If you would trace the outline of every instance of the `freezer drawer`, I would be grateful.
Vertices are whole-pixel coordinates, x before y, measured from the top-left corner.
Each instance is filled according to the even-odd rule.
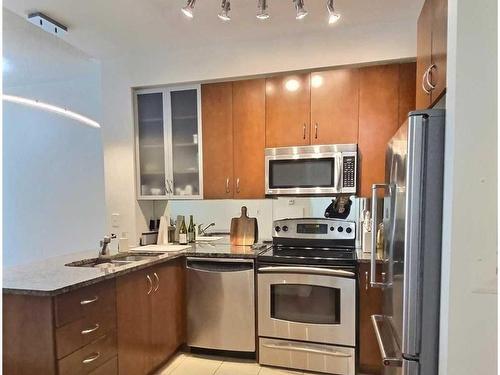
[[[222,258],[224,259],[187,258],[186,264],[187,272],[187,344],[192,347],[221,350],[255,352],[255,309],[254,286],[254,271],[253,260]]]
[[[355,375],[355,370],[356,356],[354,348],[334,346],[333,345],[317,344],[303,342],[263,338],[259,338],[259,363],[263,365],[277,366],[311,371],[324,372],[329,374],[348,375]]]

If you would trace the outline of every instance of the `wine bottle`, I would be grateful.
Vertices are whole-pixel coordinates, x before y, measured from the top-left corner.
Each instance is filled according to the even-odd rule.
[[[188,237],[187,235],[189,243],[194,243],[195,241],[195,226],[193,220],[193,215],[190,215],[190,222],[187,231]]]
[[[179,233],[179,244],[184,245],[186,245],[188,242],[187,235],[187,231],[185,221],[185,219],[183,218]]]

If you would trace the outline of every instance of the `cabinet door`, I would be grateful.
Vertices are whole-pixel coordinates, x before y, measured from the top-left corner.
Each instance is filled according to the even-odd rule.
[[[431,0],[427,0],[424,4],[417,23],[417,61],[416,84],[416,109],[426,109],[431,105],[430,87],[426,84],[425,72],[431,65],[432,21],[432,17]]]
[[[233,82],[233,123],[234,145],[234,194],[235,198],[264,198],[264,160],[265,138],[265,79],[256,79],[254,80],[249,80]]]
[[[383,183],[385,179],[385,152],[388,142],[398,128],[399,122],[399,64],[367,67],[360,69],[359,112],[359,133],[358,148],[360,156],[360,196],[371,197],[371,186],[375,183]]]
[[[201,116],[200,85],[169,88],[167,91],[167,119],[168,123],[167,130],[168,132],[167,137],[170,148],[168,155],[167,166],[167,187],[170,192],[170,199],[185,199],[202,198],[202,186],[200,145],[201,141]]]
[[[165,158],[166,152],[165,144],[164,109],[164,95],[163,91],[153,90],[141,90],[136,93],[135,99],[136,127],[136,153],[137,195],[139,199],[166,199],[168,194],[166,186]]]
[[[156,368],[174,354],[178,347],[185,342],[185,289],[184,268],[181,258],[161,265],[152,270],[152,274],[154,279],[154,287],[152,295],[152,328],[151,332],[152,346],[153,368]]]
[[[271,77],[266,79],[266,147],[278,147],[304,145],[310,144],[310,74],[301,74],[299,75],[290,75]]]
[[[432,3],[432,64],[436,65],[431,71],[431,76],[432,82],[435,86],[431,93],[432,99],[432,104],[436,103],[445,91],[446,87],[446,75],[447,53],[447,0],[426,0]]]
[[[137,271],[118,278],[116,282],[117,304],[117,328],[119,371],[120,375],[142,375],[148,373],[152,367],[151,356],[151,339],[150,335],[151,329],[151,306],[150,295],[147,294],[151,286],[147,277],[147,273],[143,271]]]
[[[204,198],[209,199],[233,198],[233,131],[232,108],[232,82],[226,82],[224,83],[206,84],[202,86],[202,115],[203,137],[203,154]]]
[[[338,69],[334,70],[321,72],[315,72],[311,74],[311,130],[310,134],[311,144],[353,143],[357,143],[358,137],[358,97],[359,75],[358,69]]]
[[[371,319],[371,315],[382,314],[382,304],[383,306],[382,290],[377,288],[371,288],[369,284],[370,276],[370,263],[360,263],[359,272],[359,310],[360,314],[359,319],[360,371],[364,373],[377,374],[382,374],[382,360]],[[381,275],[377,274],[377,280],[381,280]]]

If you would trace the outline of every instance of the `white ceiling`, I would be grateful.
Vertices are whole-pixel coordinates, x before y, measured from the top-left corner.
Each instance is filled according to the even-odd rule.
[[[407,21],[408,29],[395,28],[394,33],[408,33],[411,38],[415,38],[416,21],[424,0],[336,0],[336,7],[343,17],[338,24],[328,26],[325,0],[305,0],[305,5],[310,14],[301,21],[294,20],[294,11],[291,0],[268,0],[271,18],[265,22],[255,18],[257,0],[232,0],[231,21],[225,23],[218,19],[217,15],[220,5],[220,0],[198,0],[195,9],[195,19],[189,20],[181,14],[180,8],[185,5],[185,0],[3,0],[3,6],[24,18],[32,11],[40,11],[68,26],[69,32],[63,39],[92,56],[102,60],[141,52],[161,49],[176,52],[210,46],[229,46],[250,41],[265,44],[268,40],[279,37],[298,38],[331,35],[333,46],[337,34],[347,33],[354,35],[352,43],[362,42],[364,37],[361,26],[377,25],[379,30],[385,29],[384,39],[392,25]],[[361,32],[355,33],[359,26]]]

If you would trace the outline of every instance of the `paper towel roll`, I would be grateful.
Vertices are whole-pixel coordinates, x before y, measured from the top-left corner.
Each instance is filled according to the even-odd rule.
[[[169,218],[165,216],[161,216],[160,219],[160,223],[158,232],[157,243],[159,245],[164,245],[168,244],[168,230],[169,222],[170,222]]]

